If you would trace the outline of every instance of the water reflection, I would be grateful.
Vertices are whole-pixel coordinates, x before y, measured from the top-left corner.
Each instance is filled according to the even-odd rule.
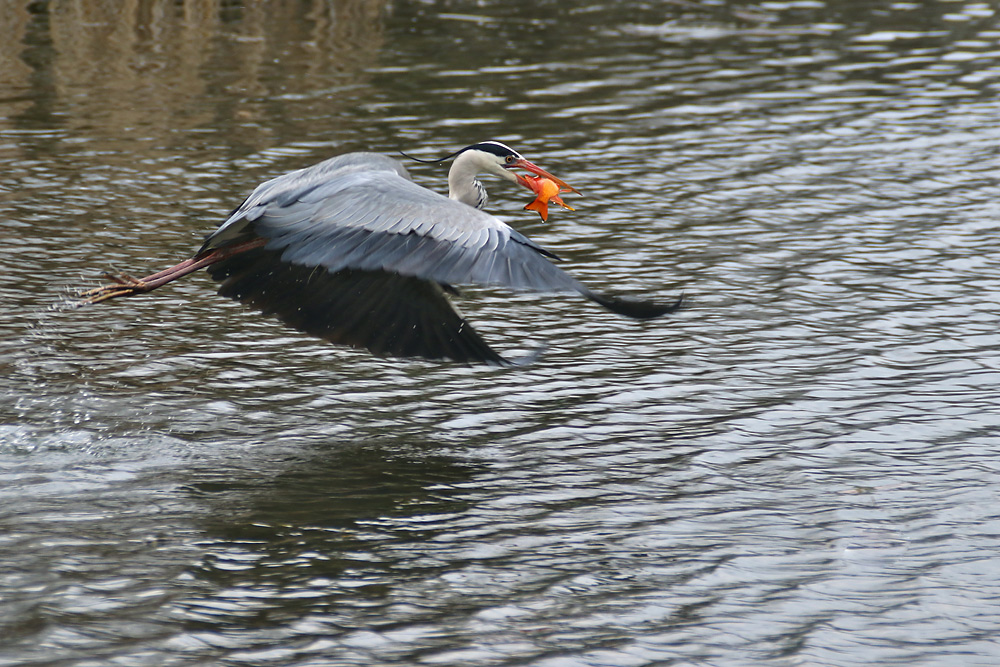
[[[60,129],[77,140],[88,137],[102,142],[91,150],[116,151],[132,156],[144,145],[162,149],[164,144],[177,145],[186,132],[211,133],[225,124],[227,131],[238,129],[236,139],[252,150],[286,132],[301,137],[312,115],[333,114],[355,99],[352,90],[365,84],[364,70],[373,64],[381,47],[384,3],[371,0],[344,0],[288,5],[228,5],[210,0],[193,0],[180,3],[150,0],[114,5],[97,2],[58,2],[13,8],[2,26],[6,29],[4,83],[8,90],[30,92],[30,105],[15,99],[0,117],[0,127]],[[285,120],[265,127],[259,124],[264,117]],[[301,112],[305,106],[315,109],[311,114]],[[298,110],[286,115],[286,107]]]
[[[432,542],[448,532],[454,519],[468,508],[467,489],[480,465],[441,454],[439,445],[423,448],[411,440],[404,449],[374,443],[291,447],[283,444],[284,460],[270,463],[267,477],[248,468],[241,472],[200,470],[186,485],[205,510],[206,520],[201,528],[204,557],[189,572],[198,580],[221,592],[210,600],[190,599],[179,603],[187,617],[206,623],[228,625],[235,620],[224,608],[226,599],[237,600],[245,593],[272,611],[271,625],[281,626],[289,616],[330,609],[330,605],[346,604],[352,607],[382,598],[404,570],[418,571],[446,566],[446,559],[421,558],[417,550],[393,555],[393,544],[406,551],[406,544]],[[369,550],[370,544],[377,542],[386,546],[379,555]]]

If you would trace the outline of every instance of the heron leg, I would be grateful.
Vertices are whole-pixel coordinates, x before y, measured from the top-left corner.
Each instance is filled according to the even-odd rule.
[[[110,284],[79,292],[80,305],[94,304],[121,297],[149,292],[163,285],[200,269],[244,251],[265,245],[266,239],[254,239],[243,243],[212,250],[189,259],[169,268],[139,279],[123,272],[105,273],[104,277],[113,282]]]

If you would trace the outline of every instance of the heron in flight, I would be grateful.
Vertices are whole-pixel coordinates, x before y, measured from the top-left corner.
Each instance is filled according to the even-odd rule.
[[[123,273],[106,275],[113,283],[81,293],[84,304],[148,292],[204,267],[220,285],[219,294],[246,303],[296,329],[334,343],[363,348],[378,356],[411,357],[504,365],[512,363],[491,348],[452,305],[446,295],[457,295],[456,285],[496,286],[539,292],[576,292],[616,313],[636,319],[653,319],[679,308],[680,300],[667,304],[605,296],[591,290],[551,262],[558,258],[483,209],[488,194],[477,176],[489,173],[530,188],[529,178],[514,172],[517,168],[551,180],[567,191],[577,191],[498,141],[486,141],[468,146],[436,162],[451,158],[448,198],[414,183],[403,164],[392,158],[369,152],[348,153],[262,183],[205,242],[193,258],[139,280]]]

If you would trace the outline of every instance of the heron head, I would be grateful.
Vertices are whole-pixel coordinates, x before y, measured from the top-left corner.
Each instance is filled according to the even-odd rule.
[[[530,183],[522,176],[514,172],[515,169],[521,169],[552,181],[568,192],[573,192],[580,194],[578,190],[526,159],[519,153],[503,143],[491,140],[471,145],[462,150],[460,154],[468,154],[479,163],[483,171],[494,174],[511,181],[516,182],[530,190],[534,190]]]

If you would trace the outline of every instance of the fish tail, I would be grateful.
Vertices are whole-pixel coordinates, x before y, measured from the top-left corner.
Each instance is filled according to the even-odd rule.
[[[528,204],[524,208],[524,210],[529,210],[538,212],[543,221],[547,221],[548,209],[547,203],[537,198],[536,200]]]

